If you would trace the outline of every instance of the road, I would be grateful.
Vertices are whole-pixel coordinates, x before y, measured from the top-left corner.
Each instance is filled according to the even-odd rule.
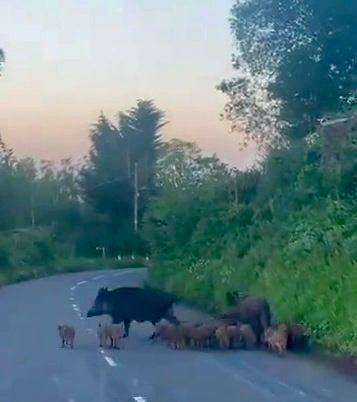
[[[98,322],[104,322],[109,317],[84,318],[85,314],[92,303],[99,287],[105,286],[109,287],[140,284],[144,278],[145,270],[119,270],[113,271],[89,272],[55,276],[0,288],[0,312],[1,320],[0,343],[0,402],[223,402],[227,401],[258,402],[352,402],[357,400],[357,385],[322,366],[294,356],[280,358],[263,351],[176,351],[159,344],[153,344],[147,338],[152,332],[151,324],[132,324],[130,337],[125,340],[122,350],[101,349],[98,345],[96,329]],[[68,323],[76,326],[77,334],[75,349],[61,349],[56,327],[60,323]]]

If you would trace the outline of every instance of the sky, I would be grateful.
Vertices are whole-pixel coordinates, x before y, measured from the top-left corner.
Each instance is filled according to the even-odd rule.
[[[226,97],[214,88],[223,79],[235,75],[231,65],[233,47],[228,18],[232,0],[0,0],[0,47],[6,51],[6,61],[0,83],[0,132],[6,144],[14,148],[16,155],[57,161],[70,156],[75,160],[87,153],[89,144],[88,132],[101,111],[114,122],[118,113],[135,105],[137,99],[153,99],[158,107],[165,112],[169,123],[163,130],[164,139],[176,138],[195,142],[208,153],[216,153],[227,163],[243,168],[251,164],[255,157],[254,146],[240,152],[239,145],[240,133],[230,133],[229,123],[221,120],[219,115],[223,110]]]

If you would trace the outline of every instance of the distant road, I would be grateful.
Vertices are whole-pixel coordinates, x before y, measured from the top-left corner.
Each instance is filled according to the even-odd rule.
[[[297,357],[280,358],[262,351],[173,351],[159,344],[153,344],[147,339],[153,330],[151,324],[134,324],[123,349],[119,351],[103,350],[99,348],[95,332],[98,322],[104,322],[108,317],[83,318],[94,299],[100,286],[139,285],[145,277],[145,270],[129,270],[90,272],[57,276],[0,288],[0,402],[7,402],[228,402],[232,401],[247,402],[357,402],[357,385],[318,365]],[[60,323],[72,323],[77,329],[76,349],[61,349],[56,327]]]

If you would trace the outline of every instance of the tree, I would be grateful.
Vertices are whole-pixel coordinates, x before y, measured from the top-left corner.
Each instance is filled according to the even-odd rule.
[[[237,0],[231,11],[231,27],[236,45],[236,52],[233,58],[233,64],[239,74],[235,79],[223,81],[218,88],[229,96],[224,115],[247,133],[247,139],[254,139],[261,144],[270,143],[281,133],[281,139],[289,142],[299,140],[309,134],[316,127],[317,120],[327,113],[346,109],[356,102],[356,86],[357,70],[355,44],[357,40],[357,3],[349,0],[327,0],[323,2],[316,0],[251,0],[245,1]]]
[[[3,49],[0,48],[0,74],[1,76],[2,68],[2,64],[4,63],[5,59],[5,54],[3,50]]]
[[[91,148],[85,165],[81,171],[80,177],[84,198],[99,213],[109,214],[111,220],[117,224],[120,224],[128,220],[128,216],[132,216],[132,196],[133,190],[131,181],[126,172],[125,144],[121,135],[116,127],[102,114],[99,117],[90,134],[90,138],[92,142]]]
[[[168,123],[164,119],[164,113],[156,107],[152,101],[138,100],[137,105],[126,112],[119,115],[118,129],[124,141],[127,154],[127,161],[128,177],[133,177],[134,165],[136,162],[138,166],[139,186],[146,187],[150,192],[154,187],[156,162],[161,142],[161,135],[160,130]]]
[[[107,219],[107,232],[106,241],[115,234],[122,251],[129,252],[134,249],[142,246],[139,234],[135,232],[134,215],[138,211],[138,219],[140,224],[149,199],[155,189],[155,179],[157,155],[159,151],[161,138],[160,130],[165,124],[163,112],[156,108],[152,101],[145,101],[139,100],[136,106],[125,112],[119,113],[118,126],[113,125],[102,113],[93,128],[90,135],[92,145],[86,162],[81,171],[80,180],[84,198],[92,207],[96,213],[102,214]],[[137,181],[137,191],[138,210],[134,206],[134,189]]]
[[[227,167],[215,156],[205,156],[202,151],[196,144],[175,139],[163,144],[158,161],[157,173],[158,187],[158,194],[150,201],[150,206],[145,216],[145,222],[144,231],[147,239],[151,244],[154,255],[164,249],[169,253],[185,253],[191,245],[191,239],[202,216],[208,220],[212,219],[219,220],[220,213],[224,210],[229,199],[229,184],[230,176]]]

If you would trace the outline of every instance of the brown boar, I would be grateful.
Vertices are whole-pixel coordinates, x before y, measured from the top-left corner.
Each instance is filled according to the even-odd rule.
[[[264,335],[264,341],[270,350],[278,352],[280,356],[285,352],[287,348],[288,334],[288,327],[284,324],[280,324],[276,328],[272,327],[265,330]]]
[[[64,346],[66,345],[71,347],[72,349],[73,347],[75,336],[75,330],[72,326],[66,325],[58,325],[58,332],[62,342],[62,348],[66,347]]]
[[[155,325],[156,334],[159,337],[171,347],[176,348],[176,344],[175,340],[176,334],[176,329],[175,325],[169,322],[165,319],[164,319]]]
[[[200,349],[209,346],[211,341],[212,335],[214,336],[215,331],[212,327],[208,326],[207,326],[203,325],[195,326],[191,326],[188,330],[188,338],[191,345],[191,346],[196,347]]]
[[[97,333],[100,347],[104,347],[108,345],[107,344],[108,338],[110,341],[110,347],[113,347],[113,341],[110,334],[109,325],[107,324],[106,323],[103,327],[100,323],[98,326]]]
[[[285,323],[287,325],[288,329],[288,342],[287,347],[288,349],[303,348],[307,346],[308,345],[308,341],[309,339],[306,330],[301,324],[290,321]]]
[[[108,335],[111,340],[111,346],[115,349],[120,349],[120,345],[121,339],[122,338],[124,337],[125,333],[124,327],[120,324],[111,324],[107,326]]]
[[[241,328],[241,325],[228,325],[226,329],[229,339],[229,343],[231,348],[239,348],[243,346],[245,344]],[[243,333],[244,331],[244,325],[243,327]]]
[[[228,334],[227,328],[229,327],[223,325],[216,329],[215,334],[215,335],[217,339],[219,348],[223,350],[228,349],[230,346],[230,338]]]
[[[270,307],[266,299],[262,297],[249,295],[239,296],[237,292],[227,292],[226,296],[229,307],[221,317],[227,319],[231,319],[233,325],[237,322],[251,325],[251,326],[260,341],[261,336],[265,329],[269,327],[271,323],[271,312]]]
[[[258,338],[251,325],[247,324],[240,324],[239,328],[241,335],[241,342],[245,349],[252,349],[256,347],[258,343]]]

